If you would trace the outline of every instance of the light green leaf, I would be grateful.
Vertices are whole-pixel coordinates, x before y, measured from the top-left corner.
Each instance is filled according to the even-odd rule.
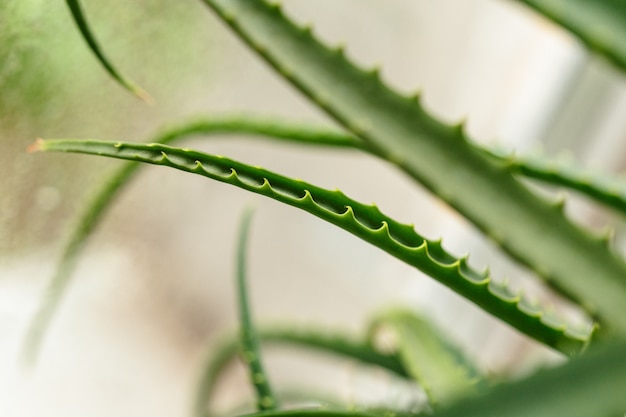
[[[294,180],[263,169],[254,167],[219,156],[215,156],[187,149],[181,149],[159,144],[139,144],[86,140],[50,140],[37,142],[36,149],[46,151],[77,152],[131,160],[166,166],[197,174],[260,194],[301,209],[342,228],[426,273],[525,334],[568,355],[579,353],[590,339],[589,331],[576,331],[569,329],[562,323],[548,321],[539,307],[531,304],[522,296],[514,293],[504,285],[493,282],[486,272],[477,272],[469,266],[466,258],[457,258],[444,251],[440,241],[428,241],[414,231],[413,226],[402,224],[382,214],[376,206],[365,205],[349,198],[339,191],[330,191],[299,180]]]
[[[142,164],[128,163],[112,174],[86,203],[83,213],[75,224],[41,304],[28,330],[23,351],[23,359],[31,364],[36,358],[43,339],[62,297],[69,285],[78,258],[86,243],[107,210],[126,184],[130,181]],[[168,128],[153,138],[154,142],[166,144],[182,140],[193,136],[227,134],[244,134],[253,135],[303,144],[328,146],[342,148],[363,148],[360,141],[356,138],[344,135],[334,130],[284,123],[267,118],[258,118],[247,116],[200,117]]]
[[[413,378],[427,393],[431,405],[437,408],[454,400],[476,393],[478,379],[475,375],[475,367],[469,370],[466,366],[467,360],[461,361],[457,349],[451,349],[452,344],[448,341],[426,320],[407,310],[393,310],[377,317],[373,323],[372,331],[376,331],[381,329],[392,333],[394,349]]]
[[[485,152],[491,156],[507,164],[510,171],[528,178],[538,179],[543,182],[560,186],[577,191],[593,199],[626,215],[626,181],[611,179],[594,173],[586,172],[576,166],[569,166],[547,158],[536,156],[520,156],[494,149],[485,148]]]
[[[596,348],[560,367],[536,373],[527,379],[496,387],[484,397],[471,398],[460,402],[447,410],[434,414],[434,417],[502,417],[552,417],[556,416],[579,417],[623,417],[626,411],[626,343],[621,341],[612,345]]]
[[[366,72],[349,62],[342,49],[331,50],[317,40],[310,29],[298,27],[286,17],[280,7],[261,0],[205,0],[206,4],[249,46],[321,109],[387,159],[391,161],[462,214],[514,258],[532,269],[553,288],[578,303],[603,322],[602,332],[626,332],[626,315],[622,314],[626,294],[626,264],[597,241],[567,220],[558,206],[552,206],[531,192],[502,165],[495,163],[469,142],[461,126],[450,126],[429,115],[415,98],[401,96],[382,84],[377,70]]]
[[[152,142],[167,144],[200,135],[250,135],[297,144],[359,150],[381,157],[364,142],[354,136],[335,129],[297,123],[290,123],[266,117],[255,117],[248,115],[198,117],[168,128],[152,138]],[[76,260],[90,235],[94,230],[107,209],[142,164],[128,163],[114,173],[85,205],[84,213],[78,220],[64,251],[37,315],[28,333],[25,351],[25,356],[32,361],[35,357],[43,338],[62,295],[69,284]],[[588,176],[578,169],[560,167],[548,160],[539,158],[518,157],[506,152],[483,148],[485,153],[503,163],[513,172],[546,182],[574,189],[610,206],[619,209],[626,213],[626,193],[618,191],[625,188],[623,184]]]
[[[448,408],[434,413],[432,417],[562,417],[622,417],[626,411],[626,351],[626,343],[621,341],[608,346],[602,346],[557,368],[546,370],[519,381],[497,386],[484,395],[463,400]],[[287,410],[258,414],[250,414],[249,417],[369,417],[373,414],[358,412],[346,412],[331,410]]]

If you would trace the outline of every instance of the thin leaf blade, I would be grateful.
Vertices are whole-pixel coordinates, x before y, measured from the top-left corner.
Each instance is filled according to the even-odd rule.
[[[247,270],[246,249],[248,244],[253,210],[249,208],[243,213],[237,247],[237,269],[236,273],[237,279],[237,294],[240,329],[241,355],[248,368],[250,379],[257,396],[257,410],[262,411],[274,410],[278,408],[277,400],[274,394],[262,362],[261,351],[255,325],[252,320],[247,289]]]
[[[397,94],[383,84],[377,71],[364,72],[349,61],[341,48],[332,51],[316,39],[309,28],[297,27],[283,12],[280,6],[263,1],[233,0],[204,0],[207,5],[253,50],[320,108],[346,128],[446,202],[473,223],[512,257],[537,273],[552,288],[581,305],[593,316],[603,320],[602,332],[626,333],[626,317],[623,313],[623,305],[626,298],[626,265],[623,260],[569,221],[558,206],[552,206],[526,188],[503,166],[492,161],[468,141],[462,126],[451,126],[438,120],[426,112],[417,100]]]
[[[112,174],[85,204],[83,212],[79,217],[71,231],[48,287],[33,320],[28,329],[23,348],[22,358],[25,363],[34,363],[51,322],[65,292],[71,283],[71,278],[76,266],[77,260],[90,237],[107,211],[126,185],[143,165],[130,162]],[[281,140],[288,142],[316,146],[327,146],[335,148],[354,148],[368,151],[357,138],[347,136],[336,130],[298,124],[291,124],[272,119],[238,115],[240,116],[198,117],[168,128],[153,137],[151,141],[165,144],[172,143],[195,136],[204,135],[244,134]]]
[[[458,352],[450,349],[451,343],[443,338],[441,334],[425,319],[408,310],[392,310],[378,316],[373,323],[373,331],[382,329],[393,334],[393,347],[410,373],[414,380],[422,386],[426,393],[432,406],[438,408],[459,398],[465,397],[476,393],[478,378],[472,375],[476,367],[466,368],[467,359],[460,362]]]
[[[154,101],[148,92],[144,90],[122,74],[105,55],[95,37],[88,23],[79,0],[66,0],[67,5],[77,26],[88,46],[92,52],[111,77],[115,80],[124,88],[150,105]]]
[[[329,354],[340,356],[354,360],[364,365],[376,366],[402,378],[408,378],[408,373],[396,355],[380,353],[367,344],[346,336],[346,332],[330,332],[326,330],[320,330],[282,325],[284,326],[262,326],[258,328],[258,336],[262,346],[286,345],[315,350]],[[241,349],[239,338],[229,334],[208,350],[204,364],[201,368],[200,377],[194,397],[193,404],[193,416],[198,417],[204,417],[206,408],[210,407],[220,375],[224,372],[225,368]]]
[[[626,377],[626,342],[622,340],[592,350],[562,366],[540,372],[522,380],[497,386],[484,395],[463,400],[447,408],[430,415],[434,417],[552,417],[558,416],[577,417],[622,417],[626,409]],[[372,414],[361,412],[347,412],[332,410],[287,410],[260,414],[251,414],[247,417],[372,417]]]

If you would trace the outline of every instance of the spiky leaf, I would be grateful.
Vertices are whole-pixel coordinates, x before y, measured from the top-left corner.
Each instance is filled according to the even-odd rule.
[[[626,182],[622,180],[617,180],[604,177],[600,175],[587,172],[575,166],[569,166],[547,158],[538,156],[520,156],[496,149],[484,149],[487,153],[506,164],[510,171],[529,178],[537,179],[544,182],[565,187],[579,192],[609,207],[613,208],[626,215]]]
[[[554,288],[582,305],[592,314],[602,317],[605,324],[601,331],[616,330],[626,334],[626,316],[622,313],[626,297],[626,264],[606,249],[604,243],[593,239],[566,219],[560,209],[551,206],[531,192],[511,175],[504,166],[494,163],[467,141],[462,128],[445,124],[428,114],[416,100],[396,94],[382,83],[377,71],[365,72],[349,62],[341,49],[331,50],[314,38],[310,28],[300,28],[284,15],[279,5],[273,5],[261,0],[205,0],[206,4],[244,41],[307,97],[351,132],[359,137],[465,216],[515,258],[533,269]]]
[[[463,400],[448,408],[434,413],[432,417],[552,417],[556,416],[579,417],[622,417],[626,410],[626,377],[626,343],[621,341],[609,346],[603,346],[559,367],[541,372],[519,381],[498,386],[482,396]],[[288,410],[263,414],[253,414],[248,417],[372,417],[369,413],[317,410]]]
[[[36,358],[43,339],[61,299],[70,283],[77,259],[85,246],[87,239],[93,232],[109,207],[124,187],[132,178],[142,164],[129,163],[112,174],[85,204],[84,210],[72,230],[68,241],[34,319],[27,332],[23,354],[25,361],[33,362]],[[165,144],[171,143],[197,135],[244,134],[266,137],[303,144],[362,149],[367,151],[360,140],[337,131],[323,128],[284,123],[275,119],[241,116],[219,116],[196,118],[166,129],[154,137],[152,141]]]
[[[397,355],[380,353],[373,349],[367,344],[345,336],[345,332],[333,332],[288,326],[260,327],[258,333],[262,346],[279,345],[291,345],[342,356],[355,360],[365,365],[373,365],[387,370],[401,377],[407,378],[408,374]],[[202,368],[193,403],[193,415],[197,417],[203,417],[207,406],[210,402],[219,378],[228,363],[240,350],[240,342],[237,337],[229,335],[207,351],[207,358]]]
[[[76,152],[106,156],[166,166],[197,174],[260,194],[301,209],[342,228],[426,273],[527,335],[568,355],[579,352],[589,339],[589,332],[574,332],[563,324],[552,324],[547,322],[541,309],[531,304],[523,297],[512,292],[504,285],[493,282],[486,272],[478,272],[469,266],[465,258],[456,258],[444,250],[440,241],[429,241],[415,232],[413,226],[402,224],[382,214],[376,206],[365,205],[349,198],[339,191],[330,191],[299,180],[294,180],[263,169],[254,167],[220,156],[216,156],[187,149],[181,149],[159,144],[139,144],[86,140],[50,140],[37,142],[35,149],[46,151]]]

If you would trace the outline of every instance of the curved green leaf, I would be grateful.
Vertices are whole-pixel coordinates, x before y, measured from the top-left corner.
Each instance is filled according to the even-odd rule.
[[[552,417],[557,416],[580,417],[622,417],[626,411],[626,352],[626,343],[621,341],[612,345],[596,348],[560,367],[539,372],[521,381],[499,386],[483,397],[472,398],[458,403],[447,410],[433,414],[437,417],[494,417],[498,416],[517,417]]]
[[[476,393],[478,379],[475,373],[475,367],[469,370],[466,366],[466,360],[460,361],[458,351],[450,349],[451,344],[426,320],[407,310],[393,310],[377,317],[373,324],[372,332],[382,328],[393,333],[394,337],[394,347],[410,374],[424,389],[433,407],[439,407],[444,404],[448,404],[453,400]]]
[[[172,143],[197,135],[236,134],[253,135],[307,145],[316,145],[361,150],[380,157],[366,143],[353,136],[334,129],[285,122],[268,118],[253,117],[245,116],[230,116],[197,118],[172,127],[153,137],[152,141],[165,144]],[[94,198],[85,205],[84,213],[78,221],[66,246],[38,313],[28,333],[25,351],[25,356],[32,360],[36,355],[42,339],[62,295],[69,282],[76,260],[89,236],[93,231],[109,206],[124,186],[132,177],[141,164],[128,163],[113,174],[95,194]],[[626,210],[626,194],[616,191],[623,188],[604,180],[588,181],[584,174],[574,169],[562,170],[541,159],[519,158],[499,151],[484,149],[485,153],[501,161],[514,172],[547,182],[572,188],[615,208]]]
[[[187,149],[181,149],[159,144],[145,144],[84,140],[39,140],[35,146],[36,150],[87,153],[166,166],[197,174],[222,182],[230,184],[304,210],[349,232],[428,274],[489,312],[529,336],[568,355],[572,355],[582,350],[589,339],[589,332],[573,332],[562,323],[554,324],[549,322],[539,307],[531,304],[523,297],[514,293],[503,284],[494,283],[486,272],[478,272],[468,266],[466,257],[459,259],[446,252],[439,241],[428,241],[414,231],[413,226],[402,224],[382,214],[376,206],[365,205],[349,198],[339,191],[330,191],[299,180],[294,180],[260,168],[256,168],[221,156],[215,156]]]
[[[99,223],[107,209],[142,164],[128,163],[113,174],[85,205],[84,211],[74,227],[40,306],[27,333],[23,355],[26,362],[34,362],[45,334],[63,294],[68,286],[78,258],[88,238]],[[357,148],[366,150],[359,140],[332,130],[284,123],[266,118],[256,118],[248,116],[225,116],[223,117],[197,118],[164,130],[153,138],[154,142],[166,144],[199,135],[232,134],[249,134],[305,144],[347,148]]]
[[[621,341],[609,346],[603,346],[572,360],[563,366],[543,371],[523,380],[498,386],[484,395],[463,400],[448,408],[434,413],[432,417],[553,417],[557,416],[578,417],[622,417],[626,409],[626,377],[626,343]],[[345,412],[333,410],[287,410],[258,414],[250,414],[249,417],[370,417],[374,414],[359,412]]]
[[[268,328],[260,327],[258,333],[259,338],[263,346],[268,345],[283,344],[315,349],[325,352],[344,356],[367,365],[377,366],[387,370],[401,377],[407,378],[408,374],[396,355],[383,354],[376,351],[367,344],[349,339],[342,333],[285,327],[278,328],[273,326]],[[193,403],[193,415],[197,417],[203,417],[207,406],[210,402],[219,377],[230,362],[240,351],[240,342],[238,338],[230,334],[209,350],[205,364],[201,367],[200,380],[197,386]]]
[[[568,30],[573,34],[590,50],[607,58],[621,70],[626,72],[626,2],[621,0],[516,0],[525,4],[549,19]]]
[[[144,101],[150,104],[153,100],[147,92],[125,77],[116,69],[107,57],[103,53],[91,30],[84,14],[79,0],[65,0],[71,12],[72,16],[84,39],[95,56],[110,75],[123,87]]]
[[[262,364],[261,353],[255,327],[252,321],[247,290],[247,281],[246,249],[249,238],[251,221],[253,213],[251,209],[247,209],[243,214],[242,223],[237,246],[237,292],[240,328],[241,355],[248,368],[251,381],[255,389],[257,397],[257,409],[260,411],[273,410],[278,408],[278,404],[269,382],[267,375]]]
[[[560,209],[550,205],[530,191],[501,165],[495,163],[469,143],[461,126],[450,126],[430,116],[415,98],[404,97],[392,91],[381,82],[378,71],[363,71],[348,61],[342,49],[331,50],[315,39],[310,28],[299,28],[286,17],[279,6],[260,0],[203,0],[235,33],[308,98],[352,133],[361,138],[379,154],[385,156],[471,221],[513,257],[533,270],[555,289],[580,304],[593,315],[603,319],[603,332],[618,331],[626,334],[626,316],[622,313],[626,297],[626,263],[605,248],[604,242],[597,241],[567,220]]]

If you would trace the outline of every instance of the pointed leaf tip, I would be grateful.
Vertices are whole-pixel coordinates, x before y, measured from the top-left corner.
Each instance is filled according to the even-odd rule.
[[[156,103],[153,97],[145,90],[140,87],[136,86],[135,85],[132,89],[133,94],[146,103],[147,105],[152,106]]]
[[[41,138],[37,138],[35,142],[29,145],[26,149],[26,153],[31,153],[38,152],[43,150],[44,140]]]

